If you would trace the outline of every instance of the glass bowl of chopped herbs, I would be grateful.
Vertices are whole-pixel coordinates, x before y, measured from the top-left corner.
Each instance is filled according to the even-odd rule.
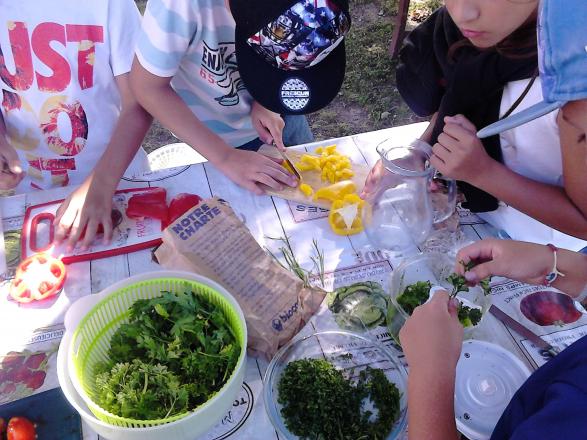
[[[458,299],[459,303],[458,317],[465,330],[465,338],[471,338],[490,305],[490,294],[489,280],[485,280],[477,286],[467,286],[465,278],[454,273],[455,260],[446,254],[431,252],[429,253],[421,253],[403,260],[394,270],[389,283],[390,303],[387,315],[387,324],[392,336],[399,343],[399,331],[416,307],[428,301],[430,288],[435,285],[444,287],[450,295]]]
[[[265,407],[271,421],[281,437],[288,439],[325,439],[336,440],[377,439],[383,440],[398,438],[405,431],[407,420],[406,416],[407,400],[407,373],[393,350],[364,336],[345,331],[325,331],[295,338],[282,348],[274,357],[268,367],[264,379],[264,397]]]
[[[150,438],[192,438],[204,433],[216,423],[230,407],[242,384],[245,369],[247,332],[244,316],[235,299],[217,283],[197,275],[179,271],[161,271],[129,278],[92,297],[91,306],[86,305],[77,311],[77,318],[66,315],[66,332],[73,334],[69,346],[62,348],[68,352],[68,373],[75,389],[96,418],[115,427],[145,429],[145,440],[154,428],[158,435]]]

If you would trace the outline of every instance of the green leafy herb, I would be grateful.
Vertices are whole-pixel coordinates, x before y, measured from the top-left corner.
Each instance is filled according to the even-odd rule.
[[[398,303],[407,314],[411,316],[415,308],[425,303],[429,297],[429,292],[432,287],[430,281],[418,281],[418,282],[408,285],[403,292],[397,299]]]
[[[167,417],[191,410],[206,401],[222,387],[234,369],[241,351],[239,343],[221,310],[193,292],[175,293],[164,292],[162,296],[149,300],[137,300],[131,308],[129,322],[121,326],[112,336],[108,362],[98,364],[96,368],[96,384],[100,390],[99,403],[104,409],[121,416],[144,420]]]
[[[469,287],[467,286],[467,282],[464,276],[453,273],[447,277],[447,281],[453,285],[453,289],[451,294],[451,298],[454,298],[460,292],[465,292],[469,291]],[[484,294],[486,295],[490,294],[490,281],[491,277],[487,277],[479,282],[479,284],[483,290]],[[468,263],[464,263],[462,260],[460,263],[464,266],[465,272],[471,270],[476,264],[473,260]]]
[[[481,310],[477,308],[473,307],[473,308],[460,304],[458,310],[458,318],[463,327],[468,327],[477,325],[481,319],[482,315]]]
[[[383,371],[379,369],[366,368],[360,372],[356,381],[351,380],[327,361],[318,359],[302,359],[288,363],[278,385],[279,396],[278,401],[282,406],[281,411],[288,429],[302,439],[355,440],[379,440],[387,437],[400,413],[400,393],[396,386],[388,380]]]

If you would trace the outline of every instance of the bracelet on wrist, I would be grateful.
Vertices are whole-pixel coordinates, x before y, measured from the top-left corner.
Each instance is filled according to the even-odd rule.
[[[565,274],[559,271],[557,267],[557,253],[558,249],[552,244],[548,243],[546,246],[553,251],[553,259],[554,259],[552,268],[548,274],[547,273],[543,282],[543,285],[550,287],[556,280],[560,276],[564,278]]]

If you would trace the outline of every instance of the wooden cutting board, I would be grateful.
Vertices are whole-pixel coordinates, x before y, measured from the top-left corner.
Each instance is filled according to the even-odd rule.
[[[297,188],[286,186],[280,191],[276,191],[268,187],[265,187],[267,194],[307,205],[316,206],[329,209],[331,202],[326,200],[313,200],[313,196],[306,196]],[[323,187],[331,185],[331,182],[321,180],[320,172],[314,170],[309,171],[303,171],[299,173],[302,175],[303,182],[308,184],[313,188],[314,192]],[[351,178],[356,185],[358,195],[362,191],[365,181],[370,169],[366,164],[362,164],[352,163],[352,169],[355,175]],[[259,150],[259,152],[270,157],[281,158],[281,157],[275,146],[263,145]],[[296,151],[288,148],[287,155],[294,164],[298,163],[302,155],[310,153],[303,151]]]

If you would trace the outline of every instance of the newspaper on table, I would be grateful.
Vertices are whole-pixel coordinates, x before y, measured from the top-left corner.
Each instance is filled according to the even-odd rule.
[[[269,358],[301,329],[317,309],[324,298],[324,291],[304,287],[300,279],[280,265],[260,247],[246,227],[226,202],[216,197],[204,201],[170,225],[163,233],[163,243],[155,253],[157,260],[165,268],[192,271],[205,276],[219,283],[233,295],[241,307],[247,322],[249,353]]]
[[[534,286],[503,278],[495,277],[492,283],[491,295],[492,303],[514,319],[539,336],[551,345],[561,350],[587,334],[587,313],[581,304],[574,301],[567,295],[552,287]],[[551,359],[551,355],[524,337],[508,329],[510,336],[530,363],[537,367],[542,365]]]

